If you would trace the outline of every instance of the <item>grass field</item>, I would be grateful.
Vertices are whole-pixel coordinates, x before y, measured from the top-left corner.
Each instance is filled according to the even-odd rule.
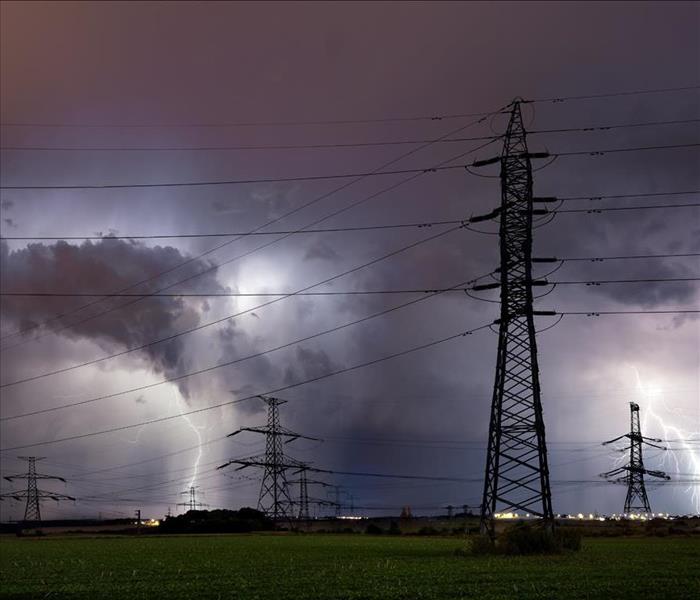
[[[218,536],[73,538],[63,537],[31,539],[3,536],[0,540],[0,598],[123,598],[133,600],[140,598],[331,599],[451,599],[455,598],[502,599],[547,599],[558,600],[603,598],[613,600],[642,597],[646,600],[700,599],[700,539],[644,538],[584,539],[584,549],[578,554],[550,557],[459,556],[455,551],[466,546],[466,542],[455,538],[389,537],[358,535],[222,535]]]

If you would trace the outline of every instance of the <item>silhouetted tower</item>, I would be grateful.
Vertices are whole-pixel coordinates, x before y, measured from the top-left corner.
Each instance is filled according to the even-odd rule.
[[[300,479],[287,482],[290,484],[295,484],[300,486],[299,493],[299,519],[310,519],[309,505],[313,504],[319,506],[333,506],[336,504],[331,501],[313,498],[308,495],[308,485],[317,485],[328,488],[334,486],[324,481],[312,479],[308,479],[307,471],[314,469],[306,465],[300,472]]]
[[[300,492],[299,501],[299,507],[298,520],[310,520],[308,490],[308,486],[306,470],[303,470],[300,474],[299,488]]]
[[[475,162],[473,166],[500,163],[501,205],[489,214],[471,219],[472,222],[500,218],[500,283],[473,286],[473,290],[500,289],[500,318],[493,323],[499,326],[499,335],[494,389],[490,419],[487,456],[481,514],[481,531],[494,538],[494,518],[497,510],[519,510],[539,516],[551,528],[553,519],[536,347],[534,316],[540,314],[552,315],[552,311],[534,311],[532,286],[543,283],[532,280],[532,244],[533,216],[547,214],[546,210],[534,208],[534,203],[552,201],[548,198],[533,198],[533,185],[531,159],[547,157],[547,153],[529,153],[521,110],[521,100],[516,99],[512,105],[501,157]]]
[[[141,509],[136,509],[135,512],[137,530],[137,534],[140,534],[141,530],[142,522],[141,513]]]
[[[264,469],[257,508],[275,521],[290,520],[293,516],[293,502],[290,496],[286,473],[290,469],[302,472],[308,468],[304,463],[285,456],[283,450],[283,438],[287,438],[285,444],[299,438],[319,441],[317,438],[302,435],[281,426],[278,407],[287,401],[276,398],[259,396],[268,405],[267,425],[263,427],[244,427],[228,435],[229,438],[244,431],[248,431],[265,434],[266,440],[266,448],[265,455],[230,461],[219,467],[221,469],[231,464],[241,465],[235,470],[240,470],[253,465]]]
[[[41,522],[40,504],[42,500],[47,499],[53,500],[57,502],[61,500],[71,500],[76,501],[74,497],[38,489],[37,480],[43,479],[47,480],[51,479],[66,482],[65,478],[42,474],[36,472],[36,461],[43,459],[45,457],[17,457],[28,462],[28,470],[26,474],[17,474],[3,477],[8,481],[12,481],[16,479],[27,479],[27,487],[26,491],[18,491],[5,493],[0,496],[0,500],[6,498],[11,498],[19,501],[26,498],[26,506],[25,510],[24,521],[31,522]]]
[[[454,516],[454,506],[452,505],[447,505],[447,518],[451,520]]]
[[[335,507],[335,517],[338,518],[340,517],[341,509],[341,495],[343,492],[343,487],[339,485],[329,485],[328,487],[333,488],[334,492],[334,500],[329,504]]]
[[[624,508],[624,513],[641,512],[645,514],[652,513],[645,486],[644,474],[670,481],[670,476],[661,471],[645,469],[642,454],[642,443],[665,451],[666,448],[651,442],[662,442],[661,439],[644,437],[641,432],[640,419],[640,408],[638,404],[630,401],[630,432],[626,434],[602,443],[607,445],[627,437],[630,441],[630,445],[620,450],[623,452],[629,450],[629,463],[600,475],[611,480],[615,483],[625,483],[627,487],[627,493]],[[622,473],[626,473],[618,478]]]
[[[191,486],[186,491],[180,492],[184,495],[188,495],[188,500],[182,503],[178,503],[177,506],[182,506],[186,507],[187,511],[196,510],[200,507],[204,507],[209,505],[197,501],[197,489],[199,489],[199,486]]]

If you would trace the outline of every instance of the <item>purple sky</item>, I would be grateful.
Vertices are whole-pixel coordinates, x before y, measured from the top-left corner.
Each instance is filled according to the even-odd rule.
[[[470,123],[475,118],[355,124],[233,127],[221,123],[373,119],[496,111],[516,97],[539,98],[697,85],[700,58],[697,3],[187,3],[3,3],[1,9],[1,122],[36,125],[2,127],[2,147],[169,147],[313,144],[435,139]],[[281,393],[283,425],[326,440],[323,444],[301,440],[289,446],[290,455],[331,469],[468,478],[475,483],[395,481],[337,477],[363,506],[428,507],[479,503],[497,337],[484,331],[436,347]],[[620,512],[625,496],[621,486],[565,484],[572,480],[594,480],[617,459],[598,443],[626,432],[629,400],[640,403],[646,435],[674,440],[700,439],[700,332],[696,318],[667,315],[569,317],[538,338],[555,512]],[[382,194],[407,176],[370,177],[329,194],[348,180],[200,187],[93,190],[2,190],[3,236],[137,235],[251,230],[321,196],[326,197],[271,226],[270,230],[299,229],[366,198],[374,197],[318,224],[323,228],[458,219],[488,211],[500,201],[498,181],[455,170],[426,174]],[[2,242],[2,285],[4,290],[85,292],[117,290],[173,268],[140,291],[163,288],[218,263],[230,262],[169,291],[297,291],[442,231],[436,228],[296,235],[257,250],[275,236],[245,238],[176,268],[230,238],[129,241]],[[218,440],[240,426],[263,424],[262,403],[251,401],[157,424],[1,454],[2,474],[23,469],[16,454],[47,456],[40,470],[69,478],[69,483],[45,487],[81,498],[77,504],[46,505],[46,517],[132,514],[159,515],[182,500],[180,492],[194,481],[212,506],[256,505],[258,484],[212,470],[228,458],[261,452],[263,441],[252,434]],[[343,368],[491,322],[499,306],[450,293],[285,349],[185,380],[76,407],[0,423],[1,448],[54,440],[212,406]],[[2,389],[2,417],[91,399],[263,351],[411,300],[411,296],[293,297],[155,346],[58,375]],[[7,383],[124,351],[262,304],[266,298],[151,298],[88,320],[87,316],[127,301],[111,299],[17,337],[12,333],[84,305],[86,298],[2,298],[1,382]],[[244,179],[372,171],[420,145],[351,148],[239,151],[2,151],[2,186],[140,183]],[[563,214],[534,233],[536,256],[581,257],[700,252],[699,209]],[[570,197],[700,190],[697,150],[685,149],[560,158],[535,175],[535,194]],[[448,287],[497,267],[498,237],[458,230],[319,287],[320,291]],[[534,130],[699,118],[698,92],[690,92],[525,105],[527,127]],[[538,305],[560,311],[650,310],[699,307],[697,282],[558,287]],[[697,123],[591,132],[532,134],[530,149],[560,152],[698,142]],[[551,279],[570,280],[697,277],[696,258],[566,263]],[[649,452],[646,463],[680,480],[700,477],[700,446],[673,441],[674,455]],[[700,488],[675,484],[649,490],[654,511],[700,512]],[[484,142],[431,144],[389,167],[402,170],[433,166]],[[696,202],[696,195],[567,202],[567,208]],[[465,129],[455,137],[489,136],[503,131],[507,120],[499,115]],[[4,502],[2,519],[21,517],[23,506]],[[497,155],[496,142],[460,162]],[[36,124],[117,125],[121,127],[45,127]]]

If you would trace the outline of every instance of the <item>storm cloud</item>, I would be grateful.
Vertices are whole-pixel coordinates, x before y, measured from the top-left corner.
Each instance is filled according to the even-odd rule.
[[[0,244],[0,265],[2,288],[8,292],[48,293],[95,293],[93,298],[54,297],[48,300],[38,296],[4,296],[2,300],[2,323],[8,337],[18,338],[40,336],[50,332],[69,338],[83,338],[92,340],[108,353],[137,348],[198,325],[209,309],[205,300],[179,297],[101,298],[101,295],[126,291],[133,294],[146,293],[154,288],[153,280],[163,273],[171,272],[188,260],[176,247],[151,247],[132,241],[105,239],[95,243],[88,241],[76,246],[63,241],[48,245],[36,243],[20,249],[10,251],[6,243]],[[150,370],[171,377],[185,371],[188,365],[182,338],[176,338],[164,343],[148,345],[137,352],[145,359]],[[190,289],[215,293],[225,290],[217,281],[215,268],[196,278]],[[204,260],[194,260],[177,273],[182,278],[206,271],[212,266]],[[187,395],[187,384],[180,384],[182,392]]]
[[[453,138],[502,134],[509,118],[501,113],[479,123],[471,114],[498,110],[516,97],[541,100],[698,84],[699,65],[698,4],[678,2],[611,3],[1,3],[1,122],[36,126],[2,128],[2,147],[123,148],[119,150],[2,150],[2,186],[49,186],[174,183],[370,172],[396,159],[390,169],[420,169],[414,174],[238,185],[1,191],[3,236],[38,236],[221,234],[217,237],[179,237],[162,242],[107,239],[87,242],[7,240],[1,243],[2,291],[104,293],[129,288],[146,293],[189,279],[167,291],[265,293],[446,288],[492,272],[499,264],[497,222],[447,233],[448,226],[275,236],[269,232],[449,221],[487,213],[501,202],[497,165],[473,174],[462,168],[434,172],[422,170],[451,160],[454,165],[500,155],[501,140],[469,153],[484,140],[420,144],[462,128]],[[78,402],[203,370],[181,381],[0,424],[3,449],[117,428],[124,430],[21,450],[49,456],[75,496],[115,498],[133,475],[157,482],[130,503],[46,507],[54,515],[90,515],[98,509],[161,516],[194,476],[212,506],[256,505],[258,484],[243,480],[229,485],[218,465],[234,456],[262,452],[264,441],[251,433],[224,438],[239,427],[265,424],[264,403],[246,398],[493,323],[499,310],[497,290],[479,294],[483,302],[460,293],[388,295],[187,298],[103,299],[47,297],[2,297],[2,382],[74,366],[200,326],[200,330],[92,365],[2,389],[3,417]],[[535,163],[534,194],[563,198],[557,218],[534,231],[534,255],[565,260],[538,266],[537,274],[559,282],[698,277],[697,257],[619,259],[615,257],[699,252],[698,208],[604,209],[694,203],[700,186],[696,148],[596,153],[603,150],[697,143],[700,113],[697,91],[526,104],[524,108],[530,150],[584,154]],[[644,282],[623,284],[559,285],[536,303],[539,309],[574,313],[549,330],[553,318],[538,318],[540,372],[556,511],[619,512],[624,494],[616,486],[571,487],[560,482],[596,478],[616,458],[598,443],[625,432],[629,400],[641,403],[648,436],[677,438],[666,425],[694,436],[700,429],[698,320],[666,314],[593,315],[598,311],[698,309],[698,282]],[[381,484],[353,476],[334,477],[366,505],[430,507],[479,502],[498,338],[486,329],[435,346],[280,392],[282,425],[325,441],[296,440],[289,451],[294,457],[327,468],[467,478],[473,482]],[[673,485],[653,491],[652,503],[672,513],[695,509],[689,490]],[[662,456],[649,458],[649,467],[688,471],[682,452],[678,469]],[[546,131],[669,121],[681,123],[583,131]],[[15,453],[4,452],[0,467],[15,471]],[[339,147],[284,149],[284,145]],[[43,123],[91,127],[38,127]],[[224,235],[255,230],[258,236]]]

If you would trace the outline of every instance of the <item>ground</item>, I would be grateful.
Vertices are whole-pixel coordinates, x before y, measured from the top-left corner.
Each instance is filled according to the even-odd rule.
[[[3,535],[0,539],[0,598],[137,599],[141,598],[298,599],[338,600],[343,599],[544,599],[681,599],[700,598],[700,542],[698,538],[639,538],[585,539],[581,553],[551,557],[471,556],[459,551],[467,548],[467,541],[454,537],[339,535],[265,535],[74,537],[17,538]]]

